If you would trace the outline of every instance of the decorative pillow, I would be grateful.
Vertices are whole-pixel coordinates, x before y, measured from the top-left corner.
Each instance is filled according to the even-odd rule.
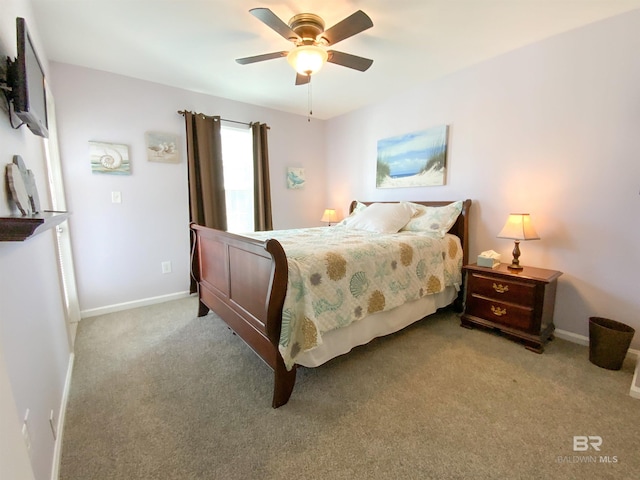
[[[367,208],[367,207],[364,203],[357,201],[356,200],[356,205],[351,213],[341,221],[336,224],[337,225],[345,225],[350,222],[352,218],[360,212]]]
[[[398,203],[374,203],[354,214],[343,221],[343,224],[349,228],[382,233],[396,233],[407,224],[416,211],[413,205],[408,202],[402,202]]]
[[[446,234],[456,221],[462,210],[463,201],[458,201],[445,206],[439,207],[424,206],[417,204],[412,204],[417,212],[402,229],[404,231],[410,231],[434,233],[442,237]]]
[[[360,212],[367,208],[367,205],[359,201],[356,201],[356,205],[350,215],[351,216],[355,215]]]

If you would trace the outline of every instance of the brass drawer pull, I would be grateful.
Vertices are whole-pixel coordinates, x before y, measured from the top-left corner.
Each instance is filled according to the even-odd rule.
[[[493,289],[498,293],[504,293],[508,291],[509,291],[509,289],[508,285],[505,285],[493,283]]]
[[[506,315],[507,311],[506,312],[506,308],[502,308],[491,305],[491,310],[494,315],[499,316]]]

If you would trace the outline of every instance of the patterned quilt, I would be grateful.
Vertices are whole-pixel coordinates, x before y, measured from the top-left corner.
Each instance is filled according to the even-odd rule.
[[[282,244],[288,260],[288,286],[283,308],[283,320],[279,348],[287,368],[291,368],[300,352],[311,350],[322,343],[322,334],[347,325],[374,313],[392,309],[409,301],[442,291],[447,286],[461,287],[462,248],[458,237],[449,234],[444,237],[417,232],[401,232],[393,234],[381,234],[339,226],[249,233],[244,235],[261,240],[275,238]]]

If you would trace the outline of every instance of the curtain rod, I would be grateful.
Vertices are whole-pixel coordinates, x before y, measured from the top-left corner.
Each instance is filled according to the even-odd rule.
[[[222,121],[245,125],[250,127],[255,123],[253,122],[250,123],[238,121],[221,118],[219,119]],[[184,116],[185,112],[186,114],[187,112],[183,110],[179,110],[177,113]],[[201,113],[197,113],[197,115],[201,115],[205,117],[213,117]]]

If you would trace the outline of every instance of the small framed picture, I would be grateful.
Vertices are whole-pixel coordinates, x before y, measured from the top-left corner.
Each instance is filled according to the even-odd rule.
[[[305,176],[304,169],[302,168],[288,167],[287,172],[287,189],[303,189],[305,182]]]
[[[131,175],[130,166],[129,153],[127,145],[90,141],[89,144],[92,173],[104,174]]]
[[[147,155],[148,161],[152,162],[171,163],[180,163],[180,157],[178,149],[178,135],[169,133],[151,132],[146,132],[145,137],[146,141]]]

